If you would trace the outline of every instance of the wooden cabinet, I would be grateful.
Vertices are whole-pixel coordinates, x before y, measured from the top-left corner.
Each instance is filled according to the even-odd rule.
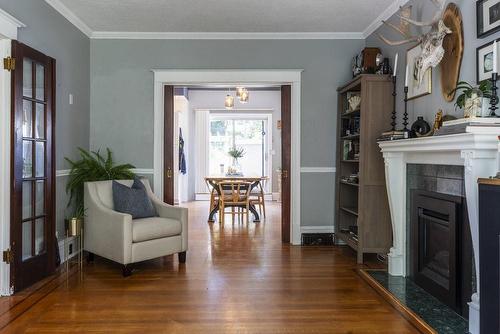
[[[385,179],[385,170],[383,158],[377,143],[377,139],[381,133],[390,129],[391,117],[393,102],[391,77],[382,75],[361,75],[338,89],[338,120],[337,145],[336,220],[336,238],[357,251],[358,263],[363,263],[363,253],[387,253],[392,243],[392,233]],[[360,105],[354,108],[350,107],[349,98],[355,106],[357,98],[352,96],[359,96],[361,100]]]

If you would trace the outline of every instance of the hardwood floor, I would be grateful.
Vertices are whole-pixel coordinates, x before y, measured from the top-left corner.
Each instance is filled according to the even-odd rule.
[[[122,278],[120,266],[96,256],[95,262],[85,267],[83,275],[74,274],[20,314],[13,314],[8,325],[2,329],[2,333],[238,333],[353,333],[367,334],[371,333],[390,334],[419,333],[416,329],[385,301],[354,272],[356,259],[354,252],[344,247],[295,247],[281,244],[279,208],[276,204],[268,204],[267,220],[257,224],[233,223],[228,215],[223,228],[218,223],[206,224],[208,204],[204,202],[190,203],[189,247],[186,264],[179,265],[177,257],[170,257],[138,264],[131,277]],[[10,311],[4,310],[2,317],[8,319]],[[2,302],[7,303],[10,298],[3,298]]]

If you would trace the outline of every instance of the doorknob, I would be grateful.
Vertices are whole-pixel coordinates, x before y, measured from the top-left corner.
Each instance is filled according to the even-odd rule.
[[[283,178],[286,179],[288,178],[288,170],[283,170],[282,173]]]
[[[169,167],[167,170],[167,174],[166,172],[167,178],[172,178],[172,169]]]

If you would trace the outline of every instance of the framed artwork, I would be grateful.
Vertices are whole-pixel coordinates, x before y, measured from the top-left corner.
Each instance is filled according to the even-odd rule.
[[[477,48],[476,53],[476,66],[477,84],[484,80],[491,79],[493,68],[493,41]],[[498,38],[497,42],[497,47],[499,47],[499,53],[500,51],[500,45],[498,45],[499,40]]]
[[[420,72],[419,74],[420,69],[417,65],[418,58],[422,51],[421,43],[412,48],[407,51],[407,62],[409,69],[408,96],[408,100],[415,99],[432,93],[432,68],[429,68],[423,76],[422,80],[423,81],[419,82]]]
[[[500,0],[478,0],[476,3],[476,10],[477,32],[477,37],[482,38],[489,35],[494,33],[500,31]]]

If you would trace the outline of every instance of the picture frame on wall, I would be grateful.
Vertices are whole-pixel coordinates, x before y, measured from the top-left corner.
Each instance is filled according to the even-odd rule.
[[[417,58],[421,55],[422,49],[421,44],[417,44],[417,45],[407,50],[406,59],[409,69],[408,94],[408,100],[415,99],[432,93],[432,68],[429,68],[424,75],[422,80],[423,81],[419,82],[419,69],[417,65]]]
[[[500,0],[478,0],[476,3],[476,11],[477,33],[477,38],[483,38],[496,32],[500,31]]]
[[[477,81],[478,85],[482,81],[491,79],[493,68],[493,41],[485,44],[481,46],[476,49],[476,71]],[[500,41],[500,37],[497,41],[497,47]],[[499,47],[497,51],[500,52],[500,47]]]

